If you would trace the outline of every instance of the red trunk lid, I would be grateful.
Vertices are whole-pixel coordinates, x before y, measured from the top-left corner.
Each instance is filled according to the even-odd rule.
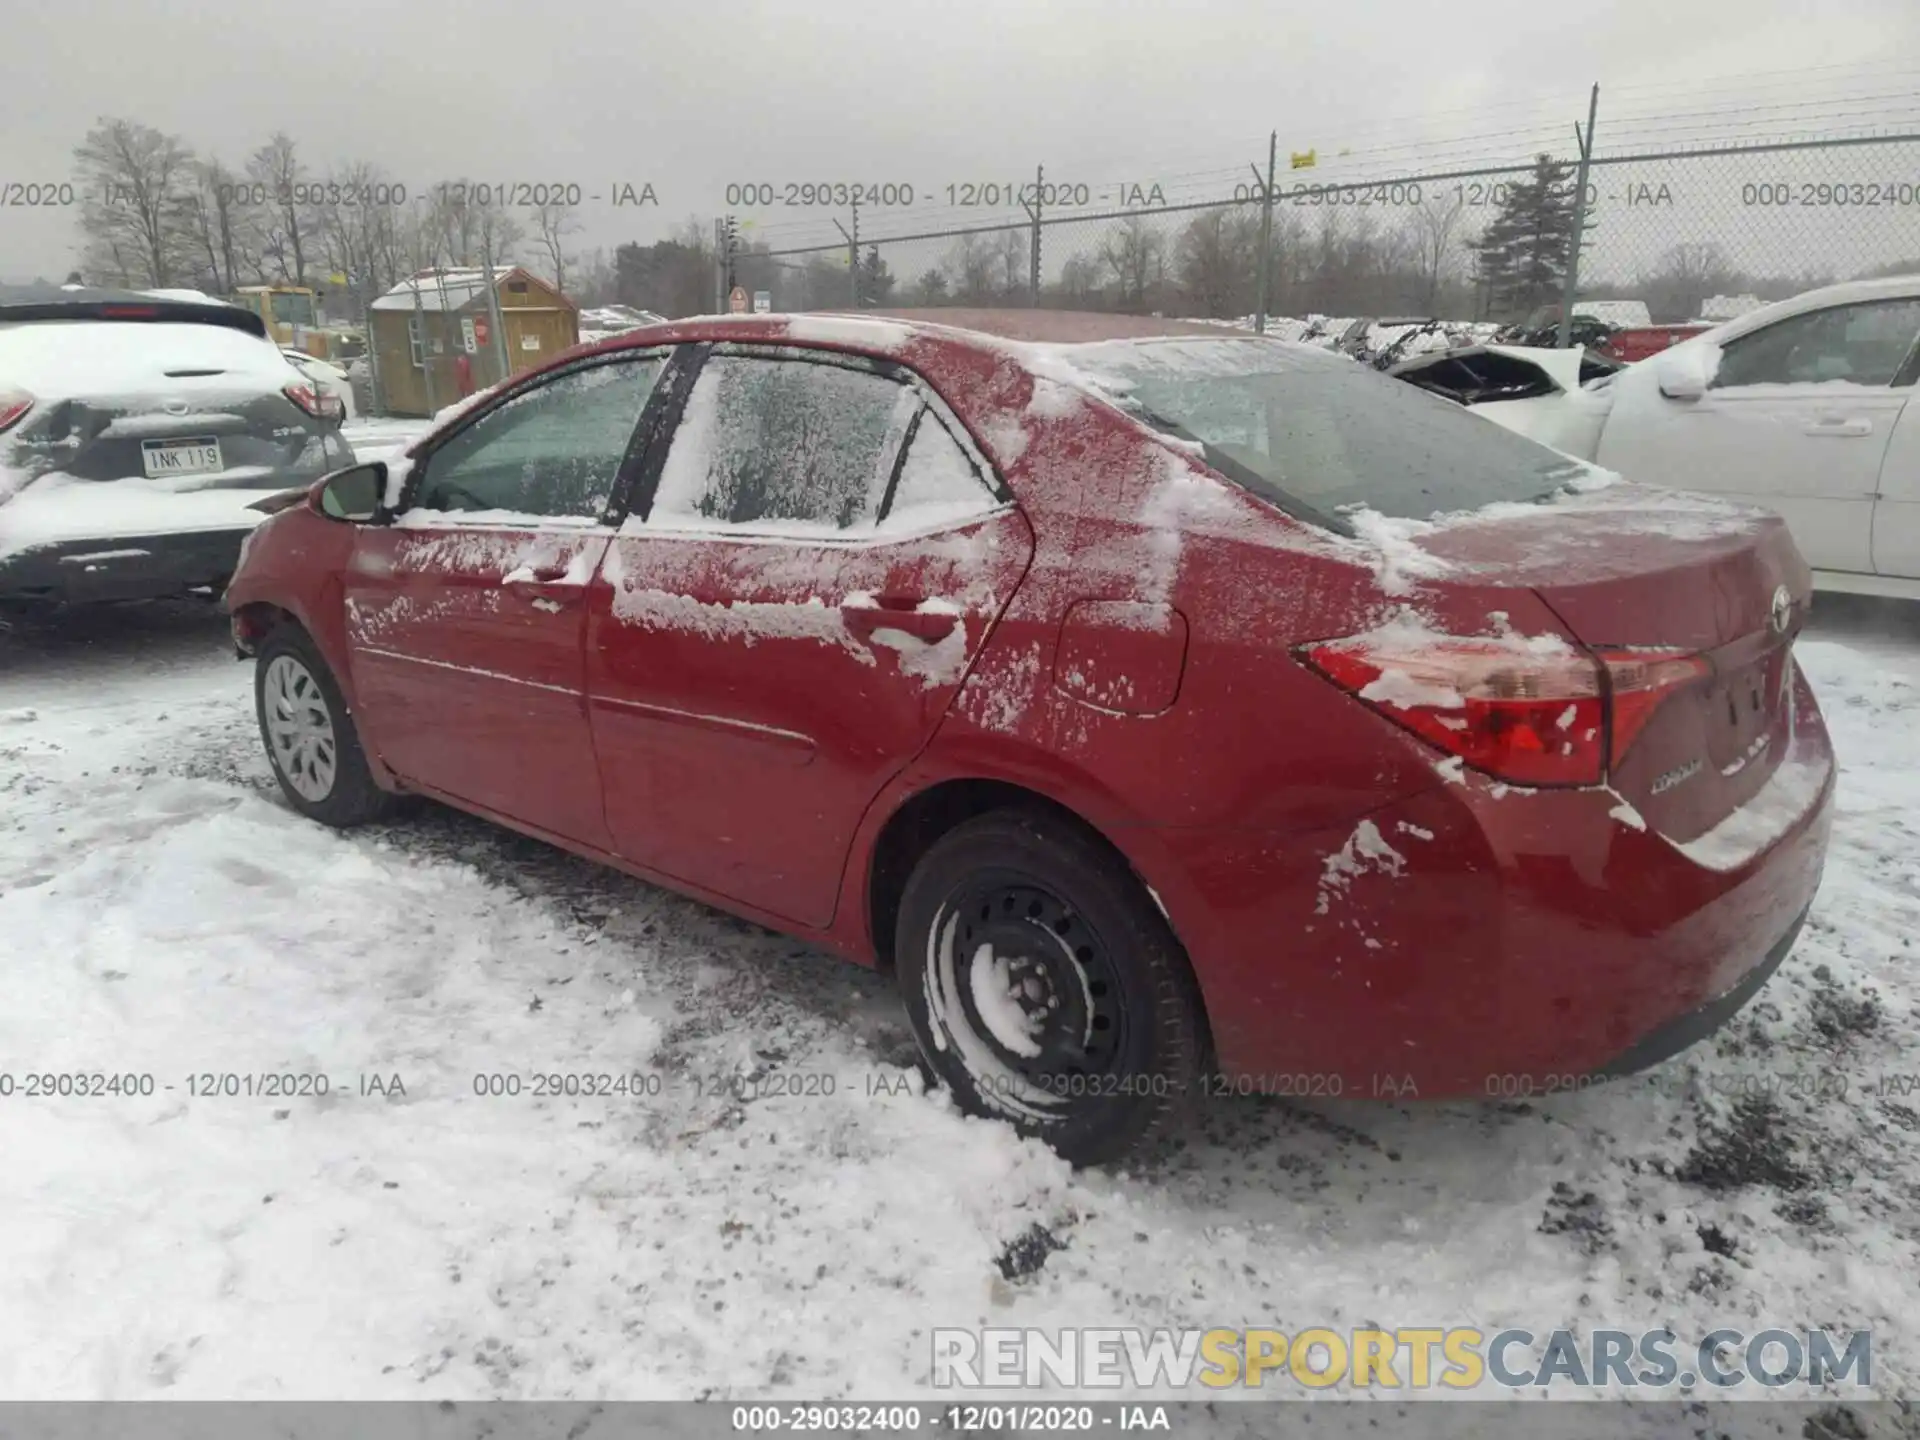
[[[1420,541],[1422,548],[1451,566],[1435,585],[1526,585],[1559,617],[1569,636],[1596,651],[1670,652],[1701,657],[1705,673],[1664,697],[1610,774],[1610,784],[1654,830],[1682,842],[1704,833],[1753,796],[1774,771],[1791,738],[1790,646],[1803,621],[1811,591],[1811,575],[1781,519],[1767,512],[1702,496],[1617,483],[1560,503],[1535,507],[1504,506],[1446,525]]]

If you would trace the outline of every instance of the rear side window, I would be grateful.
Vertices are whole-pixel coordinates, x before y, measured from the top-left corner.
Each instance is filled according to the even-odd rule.
[[[1359,506],[1393,517],[1420,518],[1502,502],[1547,499],[1585,471],[1581,463],[1471,413],[1468,409],[1341,356],[1271,340],[1169,341],[1083,347],[1069,353],[1070,362],[1094,375],[1136,418],[1153,427],[1204,444],[1207,462],[1226,477],[1294,514],[1344,534],[1352,531],[1340,512]]]
[[[868,528],[876,521],[897,451],[919,402],[909,386],[871,371],[821,361],[724,355],[709,356],[691,392],[665,462],[646,523],[655,526],[841,531]]]
[[[921,410],[912,427],[910,441],[891,482],[893,487],[879,526],[884,533],[930,530],[962,522],[995,508],[998,503],[969,456],[929,407]]]

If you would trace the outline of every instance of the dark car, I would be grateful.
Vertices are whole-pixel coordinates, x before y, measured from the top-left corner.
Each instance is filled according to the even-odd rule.
[[[236,566],[243,538],[262,517],[251,503],[353,462],[352,449],[338,431],[334,408],[276,349],[258,316],[232,306],[163,300],[128,292],[68,289],[0,295],[0,604],[66,603],[151,598],[198,591],[216,593]]]
[[[238,648],[254,657],[261,737],[289,803],[333,826],[368,821],[405,790],[433,796],[893,972],[927,1066],[973,1111],[1006,1119],[1078,1160],[1103,1160],[1174,1124],[1186,1099],[1216,1086],[1314,1096],[1502,1096],[1566,1088],[1663,1058],[1735,1013],[1787,953],[1817,886],[1826,849],[1834,764],[1818,705],[1791,658],[1810,575],[1777,516],[1615,482],[1444,400],[1315,348],[1129,317],[952,311],[873,317],[713,317],[644,329],[519,377],[434,428],[401,463],[360,465],[296,495],[258,531],[226,596]]]

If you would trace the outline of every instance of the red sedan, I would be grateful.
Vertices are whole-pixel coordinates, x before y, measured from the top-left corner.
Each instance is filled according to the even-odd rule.
[[[227,597],[239,650],[255,657],[261,734],[289,803],[325,824],[364,823],[406,791],[430,796],[896,973],[928,1069],[972,1111],[1005,1118],[1077,1161],[1107,1160],[1172,1125],[1190,1096],[1224,1088],[1310,1096],[1507,1096],[1576,1087],[1668,1056],[1735,1012],[1786,956],[1825,859],[1833,765],[1820,710],[1791,658],[1810,578],[1782,523],[1763,512],[1622,483],[1338,355],[1216,329],[1118,317],[944,312],[940,317],[730,317],[657,325],[563,357],[445,420],[398,464],[355,466],[295,496],[255,531]]]

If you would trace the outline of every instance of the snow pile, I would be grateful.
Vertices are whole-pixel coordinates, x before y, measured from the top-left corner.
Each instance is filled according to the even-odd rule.
[[[791,316],[786,323],[786,336],[791,340],[827,345],[856,347],[861,349],[886,352],[901,350],[911,341],[914,331],[910,325],[897,321],[833,314]]]
[[[1421,537],[1435,533],[1440,527],[1436,522],[1386,516],[1365,506],[1342,512],[1359,541],[1371,551],[1375,580],[1386,595],[1401,597],[1415,593],[1421,581],[1442,578],[1453,569],[1449,563],[1424,551],[1416,542]]]
[[[996,953],[990,944],[983,943],[977,948],[969,966],[970,993],[976,1011],[994,1039],[1010,1052],[1025,1057],[1038,1057],[1042,1051],[1038,1040],[1045,1024],[1042,1017],[1028,1015],[1017,1000],[1010,958]],[[1026,981],[1025,987],[1037,987],[1038,981]]]
[[[882,623],[869,632],[872,643],[897,652],[901,673],[916,678],[924,690],[955,685],[963,677],[970,654],[964,613],[960,607],[944,599],[934,598],[920,601],[909,614],[953,616],[952,627],[932,641],[905,630]],[[842,602],[841,609],[879,610],[878,600],[869,592],[855,591]]]

